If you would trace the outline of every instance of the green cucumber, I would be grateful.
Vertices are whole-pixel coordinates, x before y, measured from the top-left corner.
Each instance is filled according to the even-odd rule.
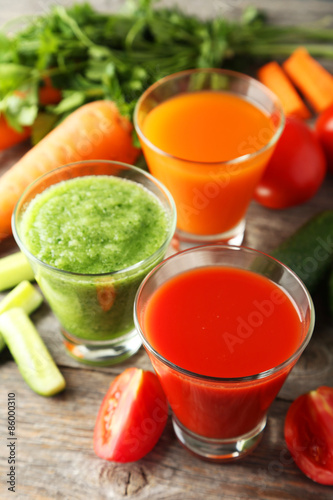
[[[14,288],[14,289],[10,291],[0,303],[0,314],[1,314],[14,307],[21,307],[28,314],[32,313],[35,310],[42,304],[43,298],[40,292],[28,281],[23,281]],[[5,342],[0,332],[0,353],[5,346]]]
[[[282,262],[289,267],[299,276],[306,286],[311,294],[315,292],[318,287],[328,275],[333,261],[333,210],[327,210],[316,215],[309,220],[292,235],[269,254]]]
[[[0,259],[0,291],[6,290],[15,286],[21,282],[25,280],[30,281],[34,280],[34,275],[31,267],[25,255],[21,252],[17,252],[8,256],[7,256]]]
[[[42,304],[43,298],[40,292],[28,281],[24,280],[8,293],[2,301],[0,301],[0,314],[1,314],[14,307],[21,307],[28,314],[32,313],[35,310]]]
[[[9,310],[0,315],[0,330],[11,353],[18,366],[22,376],[28,385],[37,393],[43,396],[51,396],[63,390],[66,384],[64,378],[55,363],[52,357],[34,325],[23,309],[17,307]]]
[[[329,279],[328,288],[329,288],[328,293],[329,302],[329,306],[332,317],[333,317],[333,267],[332,267]]]
[[[4,349],[6,344],[2,334],[0,332],[0,352]]]

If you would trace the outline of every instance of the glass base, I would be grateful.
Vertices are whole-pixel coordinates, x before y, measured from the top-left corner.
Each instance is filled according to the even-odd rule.
[[[257,427],[250,432],[242,436],[236,438],[224,439],[216,439],[198,435],[189,430],[182,425],[174,414],[172,420],[174,430],[177,437],[181,443],[186,449],[200,458],[210,461],[219,462],[227,462],[240,459],[254,450],[261,440],[264,429],[266,425],[266,416]]]
[[[176,230],[172,243],[173,249],[178,252],[184,250],[198,246],[212,244],[216,244],[241,245],[244,239],[245,231],[245,219],[244,219],[230,230],[224,233],[215,234],[211,235],[200,235],[188,233],[177,229]]]
[[[89,341],[75,337],[70,334],[61,327],[61,332],[63,336],[64,345],[67,353],[78,362],[92,365],[103,366],[114,365],[122,362],[133,355],[138,351],[142,344],[141,340],[135,328],[126,334],[117,338],[104,341]]]

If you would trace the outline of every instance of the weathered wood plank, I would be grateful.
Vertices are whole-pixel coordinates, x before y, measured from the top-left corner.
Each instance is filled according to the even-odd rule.
[[[309,24],[310,22],[322,20],[332,13],[331,0],[279,0],[279,2],[267,2],[267,0],[257,0],[253,1],[245,0],[207,0],[203,3],[202,0],[191,0],[191,2],[184,0],[160,0],[157,6],[172,6],[177,5],[181,7],[183,11],[189,14],[198,15],[205,17],[226,16],[229,18],[238,18],[245,7],[249,5],[255,5],[256,7],[265,11],[269,20],[275,24]],[[73,3],[71,0],[60,0],[56,1],[50,0],[17,0],[13,2],[6,1],[2,7],[0,13],[0,24],[15,18],[19,15],[23,16],[28,15],[41,15],[49,10],[54,4],[69,6]],[[92,0],[90,3],[99,10],[111,12],[119,11],[125,4],[125,0]]]
[[[151,453],[137,463],[129,464],[116,464],[101,460],[95,456],[92,447],[92,434],[98,407],[111,379],[109,374],[96,371],[63,368],[68,387],[64,393],[46,400],[35,394],[23,384],[19,375],[12,362],[7,362],[1,369],[1,401],[5,403],[8,390],[16,393],[17,409],[17,448],[18,452],[17,489],[18,498],[55,499],[59,498],[78,499],[92,498],[109,499],[120,499],[133,496],[138,499],[153,498],[157,500],[165,498],[178,499],[196,499],[200,498],[238,500],[250,498],[265,499],[275,499],[282,498],[311,500],[316,494],[323,500],[331,498],[331,490],[310,481],[297,469],[287,451],[283,438],[283,420],[289,404],[280,399],[273,404],[264,438],[252,455],[236,463],[220,465],[199,460],[183,449],[176,439],[169,421],[160,441]],[[5,446],[0,449],[0,477],[4,478],[7,472]],[[2,435],[6,427],[4,403],[0,410]],[[1,498],[7,498],[5,492],[0,490]]]

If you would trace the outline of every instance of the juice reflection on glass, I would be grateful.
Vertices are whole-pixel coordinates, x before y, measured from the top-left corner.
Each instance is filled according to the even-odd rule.
[[[258,82],[244,75],[224,70],[206,69],[186,71],[164,78],[148,89],[139,100],[136,108],[134,120],[148,166],[152,174],[164,183],[172,193],[177,207],[177,234],[181,241],[192,243],[223,241],[238,243],[242,241],[245,227],[244,218],[255,188],[261,177],[283,127],[284,119],[279,103],[273,94]]]
[[[135,305],[136,323],[155,370],[159,376],[173,412],[173,424],[177,436],[183,444],[198,455],[219,460],[238,458],[252,450],[259,441],[265,428],[267,411],[311,336],[314,318],[310,296],[298,278],[280,263],[260,252],[240,247],[213,245],[182,252],[166,260],[151,272],[139,289]]]

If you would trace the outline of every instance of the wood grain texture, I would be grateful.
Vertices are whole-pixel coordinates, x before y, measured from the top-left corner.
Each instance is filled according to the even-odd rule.
[[[196,499],[200,498],[240,500],[247,499],[275,499],[282,498],[311,500],[316,495],[323,500],[331,498],[331,489],[314,483],[303,476],[295,466],[285,446],[283,438],[283,419],[290,403],[279,398],[272,406],[264,438],[255,452],[244,460],[231,464],[219,465],[198,460],[181,447],[174,436],[170,420],[157,446],[144,459],[132,464],[121,464],[109,463],[96,457],[92,449],[92,433],[98,407],[111,378],[99,370],[61,368],[67,380],[67,388],[64,393],[46,400],[33,393],[24,385],[12,362],[7,362],[1,368],[1,402],[6,400],[7,391],[15,392],[17,399],[17,425],[18,447],[17,498],[51,499],[65,498],[72,499],[120,499],[128,497],[142,500],[147,498],[160,499]],[[0,477],[4,477],[7,471],[3,444],[0,453]],[[2,410],[1,419],[1,430],[6,427]],[[8,498],[4,491],[0,490],[1,498]]]
[[[0,499],[12,498],[26,500],[86,500],[120,500],[126,498],[137,500],[205,500],[277,500],[282,498],[292,500],[332,499],[333,489],[319,485],[304,476],[294,464],[287,451],[283,436],[283,423],[290,402],[302,393],[324,384],[333,386],[333,325],[323,300],[320,296],[316,300],[317,322],[312,340],[270,410],[268,424],[262,441],[252,455],[237,463],[221,465],[202,461],[189,454],[178,442],[173,432],[170,418],[160,441],[151,453],[137,463],[125,464],[109,463],[95,456],[92,446],[92,435],[98,408],[109,385],[115,376],[128,366],[136,366],[152,370],[148,357],[142,348],[136,356],[116,367],[94,368],[79,365],[65,354],[60,339],[59,326],[46,303],[32,316],[35,323],[66,379],[67,387],[63,393],[49,399],[38,396],[26,386],[7,350],[0,353]],[[267,252],[271,250],[313,215],[324,209],[333,209],[333,176],[330,175],[314,198],[301,206],[282,211],[271,211],[252,202],[247,217],[246,245]],[[262,0],[250,1],[195,0],[191,2],[181,0],[176,3],[190,12],[204,16],[221,15],[236,16],[244,5],[251,3],[268,10],[270,20],[275,23],[301,23],[319,19],[332,11],[331,2],[303,0],[268,2]],[[8,458],[7,437],[7,395],[10,391],[16,393],[17,443],[18,463],[16,493],[12,495],[7,489]],[[18,0],[11,2],[0,0],[0,23],[22,13],[39,14],[54,2],[35,0]],[[21,145],[0,155],[0,173],[4,172],[27,149],[28,145]],[[116,10],[123,3],[119,0],[96,0],[91,2],[102,10]],[[0,257],[18,249],[12,239],[0,244]],[[171,5],[176,2],[163,0],[160,4]],[[57,2],[68,6],[70,1]]]

